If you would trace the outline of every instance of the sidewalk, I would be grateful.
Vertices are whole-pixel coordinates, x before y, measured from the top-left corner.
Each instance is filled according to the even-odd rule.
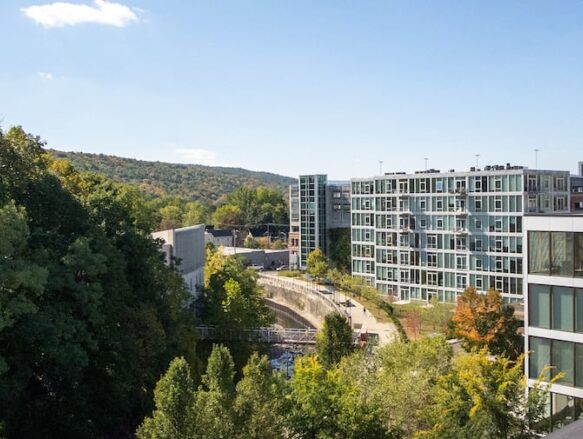
[[[328,290],[327,296],[334,302],[350,317],[353,330],[378,334],[379,338],[379,345],[386,344],[398,340],[398,334],[394,324],[380,322],[367,310],[365,313],[363,305],[358,302],[353,298],[346,295],[338,291],[334,287],[328,286],[321,286],[312,281],[296,278],[281,277],[276,274],[268,273],[263,272],[262,276],[281,279],[285,279],[290,283],[295,284],[304,289],[310,290],[317,294],[322,295],[322,292]],[[349,300],[351,306],[346,306],[347,300]]]

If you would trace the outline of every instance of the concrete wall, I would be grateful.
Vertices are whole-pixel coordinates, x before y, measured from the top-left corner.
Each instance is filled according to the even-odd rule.
[[[306,290],[300,287],[291,286],[287,286],[284,280],[281,282],[274,281],[260,277],[257,282],[264,290],[267,298],[283,304],[289,307],[317,328],[321,327],[325,316],[329,313],[336,311],[332,303],[320,295]]]

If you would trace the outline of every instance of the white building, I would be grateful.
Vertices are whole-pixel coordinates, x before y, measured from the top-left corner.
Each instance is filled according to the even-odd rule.
[[[506,165],[502,166],[487,166],[483,170],[471,168],[469,172],[442,172],[435,170],[422,171],[414,174],[392,173],[365,179],[353,179],[351,187],[351,220],[352,274],[363,278],[382,292],[393,296],[398,300],[427,300],[436,295],[440,301],[453,302],[466,287],[473,286],[480,292],[493,288],[501,292],[507,302],[521,302],[523,294],[523,215],[528,212],[545,213],[563,213],[569,211],[568,171],[530,170],[522,167]]]
[[[204,225],[198,225],[183,228],[166,230],[153,233],[152,236],[155,239],[160,239],[164,242],[162,249],[166,256],[166,261],[168,265],[177,264],[177,269],[182,275],[186,285],[191,294],[196,295],[204,284],[205,244]]]
[[[550,389],[551,395],[548,407],[549,421],[548,430],[555,430],[575,420],[583,418],[583,215],[533,216],[524,217],[525,236],[527,240],[527,254],[528,271],[526,278],[527,288],[525,314],[525,351],[530,353],[526,361],[529,386],[532,386],[536,378],[542,373],[545,366],[553,366],[545,372],[547,378],[555,377],[559,373],[565,374]]]

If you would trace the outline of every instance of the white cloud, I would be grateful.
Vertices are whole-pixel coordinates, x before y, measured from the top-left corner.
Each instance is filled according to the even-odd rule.
[[[228,165],[219,161],[216,153],[215,152],[203,149],[187,149],[182,148],[174,150],[181,158],[184,163],[197,164],[209,166],[228,166]]]
[[[133,22],[138,22],[138,15],[129,7],[119,3],[110,2],[105,0],[94,0],[94,4],[92,5],[63,2],[57,2],[48,4],[32,6],[20,9],[24,15],[45,27],[49,28],[56,27],[73,26],[86,23],[93,23],[123,27]]]
[[[45,72],[40,72],[40,71],[36,73],[39,78],[43,80],[48,81],[53,79],[53,75],[51,73]]]

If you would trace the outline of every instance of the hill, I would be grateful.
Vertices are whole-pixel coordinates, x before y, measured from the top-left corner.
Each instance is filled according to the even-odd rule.
[[[161,162],[153,162],[100,154],[95,154],[49,150],[56,157],[66,159],[78,170],[99,173],[117,181],[136,184],[144,193],[154,196],[174,195],[198,200],[213,201],[241,186],[250,186],[254,187],[263,186],[275,187],[283,189],[297,180],[292,178],[271,173],[251,171],[240,168],[219,167],[185,164],[176,164]]]

